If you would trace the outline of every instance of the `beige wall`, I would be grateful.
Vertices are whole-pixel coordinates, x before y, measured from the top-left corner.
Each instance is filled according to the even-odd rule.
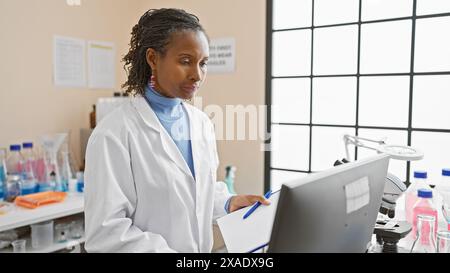
[[[117,57],[117,90],[126,77],[119,59],[126,51],[130,33],[138,5],[136,0],[133,6],[130,1],[116,0],[83,0],[81,7],[71,7],[67,5],[65,0],[0,0],[0,133],[0,147],[6,147],[13,143],[20,143],[27,140],[36,141],[41,134],[71,131],[71,145],[76,159],[80,163],[79,129],[89,127],[89,113],[97,98],[103,96],[112,96],[113,90],[94,90],[86,88],[58,88],[53,85],[52,77],[53,71],[52,63],[53,35],[59,35],[91,40],[109,41],[116,43]]]
[[[182,8],[198,16],[201,23],[211,38],[234,37],[236,41],[236,72],[229,74],[209,74],[205,83],[197,95],[203,97],[203,107],[209,104],[216,104],[224,108],[228,105],[264,105],[265,101],[265,29],[266,1],[260,0],[229,0],[225,1],[207,0],[141,0],[140,14],[150,8],[173,7]],[[235,189],[238,193],[249,194],[249,193],[262,194],[264,182],[264,154],[260,150],[261,141],[256,140],[238,141],[221,140],[217,142],[220,161],[218,179],[224,179],[224,167],[231,164],[237,166]]]
[[[97,98],[111,95],[113,90],[95,90],[75,88],[66,89],[53,87],[52,47],[53,35],[67,36],[89,40],[102,40],[114,42],[117,48],[117,90],[126,78],[119,59],[127,50],[131,29],[145,10],[150,8],[169,7],[179,7],[197,15],[211,38],[232,37],[236,38],[236,72],[229,74],[210,74],[198,95],[203,97],[203,105],[211,104],[226,105],[264,105],[265,41],[265,0],[230,0],[226,1],[202,0],[83,0],[81,7],[68,7],[63,0],[0,0],[0,147],[4,147],[27,140],[36,140],[39,135],[70,130],[72,149],[77,159],[80,160],[79,129],[89,127],[89,113]],[[260,148],[261,141],[223,141],[218,141],[218,149],[221,162],[218,179],[223,179],[225,166],[231,164],[237,166],[236,189],[239,193],[263,194],[263,172],[264,158]]]

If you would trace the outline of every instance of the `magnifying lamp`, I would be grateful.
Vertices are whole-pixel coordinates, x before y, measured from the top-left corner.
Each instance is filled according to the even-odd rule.
[[[355,146],[369,149],[377,151],[379,153],[385,153],[389,155],[392,159],[408,161],[412,161],[421,160],[424,156],[423,152],[417,149],[410,146],[394,145],[389,145],[385,143],[386,138],[380,140],[376,140],[355,136],[348,135],[344,135],[344,140],[346,152],[346,159],[350,162],[349,144],[355,145]],[[370,142],[378,144],[378,146],[368,146],[365,142]]]

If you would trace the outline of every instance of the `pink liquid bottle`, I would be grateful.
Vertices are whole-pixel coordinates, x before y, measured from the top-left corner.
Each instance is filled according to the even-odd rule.
[[[427,182],[427,172],[425,171],[415,171],[414,174],[414,179],[412,180],[405,193],[405,213],[406,221],[408,221],[412,226],[413,222],[413,207],[416,202],[417,202],[418,198],[417,194],[419,189],[426,189],[431,190]]]
[[[415,239],[416,238],[418,225],[417,226],[418,219],[418,215],[427,216],[433,216],[434,220],[433,231],[430,230],[430,225],[423,226],[421,231],[422,237],[420,238],[424,241],[419,242],[425,245],[430,244],[429,240],[429,236],[430,232],[436,235],[438,225],[438,221],[437,210],[434,205],[433,200],[433,192],[428,189],[418,189],[418,199],[415,204],[413,208],[413,220],[412,233]]]

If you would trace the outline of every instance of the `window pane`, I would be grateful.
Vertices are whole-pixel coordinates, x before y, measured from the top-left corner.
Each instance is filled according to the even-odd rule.
[[[291,169],[296,170],[308,171],[309,165],[309,127],[307,126],[272,125],[271,166],[275,168]]]
[[[305,173],[293,172],[286,171],[272,170],[271,173],[271,189],[274,191],[280,189],[282,184],[290,181],[305,177],[309,174]]]
[[[361,34],[361,73],[385,73],[408,72],[410,71],[411,34],[411,20],[403,20],[401,21],[364,24],[362,25]]]
[[[361,137],[376,140],[383,140],[384,137],[386,144],[395,145],[407,145],[407,141],[408,137],[407,131],[393,130],[366,129],[365,129],[360,129],[358,135]],[[403,181],[406,181],[406,168],[407,164],[406,161],[397,160],[391,159],[389,165],[388,171],[396,176]],[[360,159],[375,155],[378,153],[374,151],[369,149],[362,148],[358,148],[358,159]],[[376,147],[378,144],[367,142],[364,143],[371,147]]]
[[[340,160],[346,157],[345,148],[343,138],[344,134],[355,135],[355,129],[353,128],[320,127],[316,126],[313,126],[312,130],[312,171],[319,171],[327,169],[332,168],[336,160]],[[354,149],[350,149],[350,154],[351,160],[354,160]]]
[[[357,56],[358,30],[356,25],[349,26],[314,29],[314,75],[335,74],[356,74],[357,70]]]
[[[273,47],[272,66],[273,76],[287,76],[310,75],[311,67],[311,30],[297,30],[293,31],[289,31],[273,32]]]
[[[367,126],[408,127],[409,103],[409,77],[396,77],[390,76],[388,77],[361,77],[360,81],[359,124]]]
[[[355,125],[356,111],[356,77],[342,77],[330,78],[314,78],[313,91],[313,123],[321,124]]]
[[[272,122],[297,123],[310,123],[310,78],[293,78],[291,79],[274,79],[272,82]]]
[[[393,18],[404,17],[412,16],[413,9],[413,0],[363,0],[362,5],[362,20],[365,21],[383,19]]]
[[[428,182],[439,182],[441,179],[441,168],[450,168],[450,133],[419,132],[413,130],[412,135],[412,146],[422,150],[424,153],[424,159],[417,161],[412,161],[410,179],[412,179],[414,170],[424,170],[428,171]]]
[[[450,71],[450,37],[448,34],[450,27],[450,17],[441,17],[443,18],[420,19],[416,21],[416,31],[415,54],[415,72]]]
[[[448,0],[417,0],[417,15],[433,14],[450,12],[450,1]]]
[[[312,24],[312,0],[283,0],[279,1],[275,0],[273,3],[273,29],[282,29],[304,27],[310,27]]]
[[[359,0],[338,0],[340,1],[332,0],[315,0],[314,5],[314,26],[344,23],[357,22],[359,15]]]
[[[413,117],[412,119],[413,127],[418,128],[429,128],[450,129],[450,109],[449,105],[450,97],[450,76],[415,76],[414,81],[413,108]]]

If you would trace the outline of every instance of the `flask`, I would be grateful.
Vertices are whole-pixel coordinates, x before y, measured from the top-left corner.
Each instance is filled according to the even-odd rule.
[[[417,194],[419,189],[430,189],[430,188],[427,182],[427,172],[425,171],[415,171],[414,174],[414,178],[413,180],[407,189],[405,193],[405,211],[406,221],[407,221],[411,224],[413,224],[413,207],[417,200]]]
[[[33,150],[33,143],[29,142],[25,143],[23,143],[23,147],[22,154],[24,160],[23,169],[23,178],[22,191],[21,193],[22,195],[26,194],[30,194],[35,192],[36,186],[35,169],[36,171],[36,157]]]
[[[417,236],[418,224],[417,220],[418,215],[424,215],[433,216],[435,221],[433,225],[434,230],[430,231],[426,225],[421,232],[426,236],[422,238],[426,238],[430,232],[434,232],[436,235],[437,227],[437,211],[434,205],[433,200],[433,195],[431,190],[427,189],[418,189],[418,199],[413,207],[413,219],[412,234]]]
[[[431,215],[422,215],[420,214],[416,217],[418,218],[417,223],[417,235],[415,240],[412,246],[411,251],[413,253],[436,253],[435,234],[435,226],[436,218]]]

